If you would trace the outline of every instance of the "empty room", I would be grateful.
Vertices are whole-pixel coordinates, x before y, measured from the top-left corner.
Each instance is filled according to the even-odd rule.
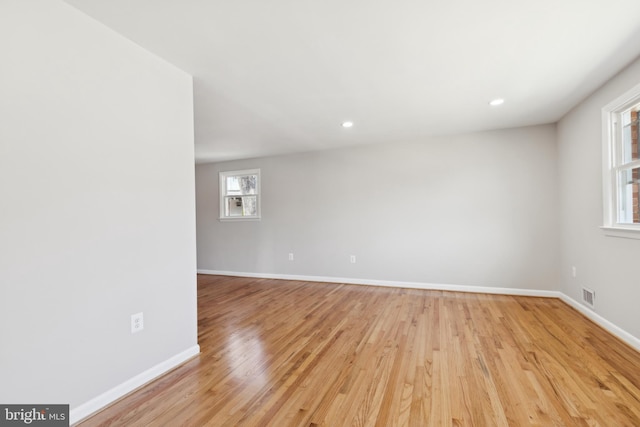
[[[640,2],[630,0],[592,1],[392,1],[1,0],[0,27],[0,425],[149,426],[640,426],[640,120]]]

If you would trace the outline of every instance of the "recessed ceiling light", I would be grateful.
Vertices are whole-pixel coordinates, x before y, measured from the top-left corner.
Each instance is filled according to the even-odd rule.
[[[346,121],[342,123],[342,127],[347,128],[349,128],[353,126],[353,122],[349,121]]]
[[[494,106],[498,106],[503,104],[504,103],[504,99],[498,98],[489,102],[489,105]]]

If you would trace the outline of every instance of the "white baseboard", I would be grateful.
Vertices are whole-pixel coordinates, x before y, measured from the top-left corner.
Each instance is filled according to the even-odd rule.
[[[249,273],[199,269],[197,273],[204,274],[274,279],[308,281],[365,285],[421,289],[494,294],[559,298],[594,322],[638,351],[640,351],[640,340],[616,325],[561,292],[557,291],[522,289],[477,286],[407,282],[386,281],[362,279],[328,277],[256,273]]]
[[[634,336],[606,319],[577,301],[563,293],[560,293],[560,299],[600,326],[610,333],[626,343],[636,350],[640,352],[640,339]]]
[[[70,424],[72,425],[100,410],[143,385],[155,379],[200,353],[200,349],[199,345],[195,345],[180,353],[156,365],[85,403],[78,406],[70,410]]]
[[[433,290],[479,293],[545,297],[560,298],[560,292],[555,291],[493,287],[428,283],[416,282],[385,281],[381,280],[330,277],[320,276],[292,275],[281,274],[251,273],[198,269],[198,273],[203,274],[259,278],[290,280],[321,282],[393,287]]]

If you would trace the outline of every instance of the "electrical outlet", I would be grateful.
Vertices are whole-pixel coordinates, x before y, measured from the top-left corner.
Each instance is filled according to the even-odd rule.
[[[289,253],[288,255],[288,259],[289,261],[293,261],[294,259],[294,255],[293,253]]]
[[[575,266],[572,266],[572,277],[575,278],[577,277],[577,270]]]
[[[355,255],[351,255],[350,258],[350,263],[356,263],[356,257]]]
[[[144,325],[143,312],[139,312],[141,313],[132,314],[131,317],[131,333],[133,334],[141,331],[144,329]]]

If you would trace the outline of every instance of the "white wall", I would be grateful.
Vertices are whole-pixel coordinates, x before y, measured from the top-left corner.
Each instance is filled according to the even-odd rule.
[[[602,185],[602,145],[601,108],[640,82],[640,59],[636,61],[567,114],[558,124],[558,142],[562,208],[562,243],[561,291],[577,301],[581,301],[581,287],[585,286],[596,291],[595,312],[636,337],[640,337],[640,320],[638,305],[640,298],[640,241],[605,236],[599,228],[603,224]],[[577,278],[571,276],[571,266],[576,266]]]
[[[398,143],[229,162],[196,166],[198,250],[198,269],[205,270],[313,276],[527,289],[555,290],[557,286],[559,243],[555,125],[541,126],[436,138],[414,143]],[[262,177],[262,222],[218,222],[218,171],[261,167]],[[349,264],[350,254],[357,255],[357,264]],[[296,256],[292,263],[287,258],[289,251]]]
[[[193,148],[192,77],[152,55],[69,6],[57,0],[3,0],[0,4],[0,195],[0,397],[2,403],[70,403],[73,409],[185,350],[197,348],[195,259],[195,208]],[[133,336],[130,332],[130,314],[143,311],[146,330]]]

